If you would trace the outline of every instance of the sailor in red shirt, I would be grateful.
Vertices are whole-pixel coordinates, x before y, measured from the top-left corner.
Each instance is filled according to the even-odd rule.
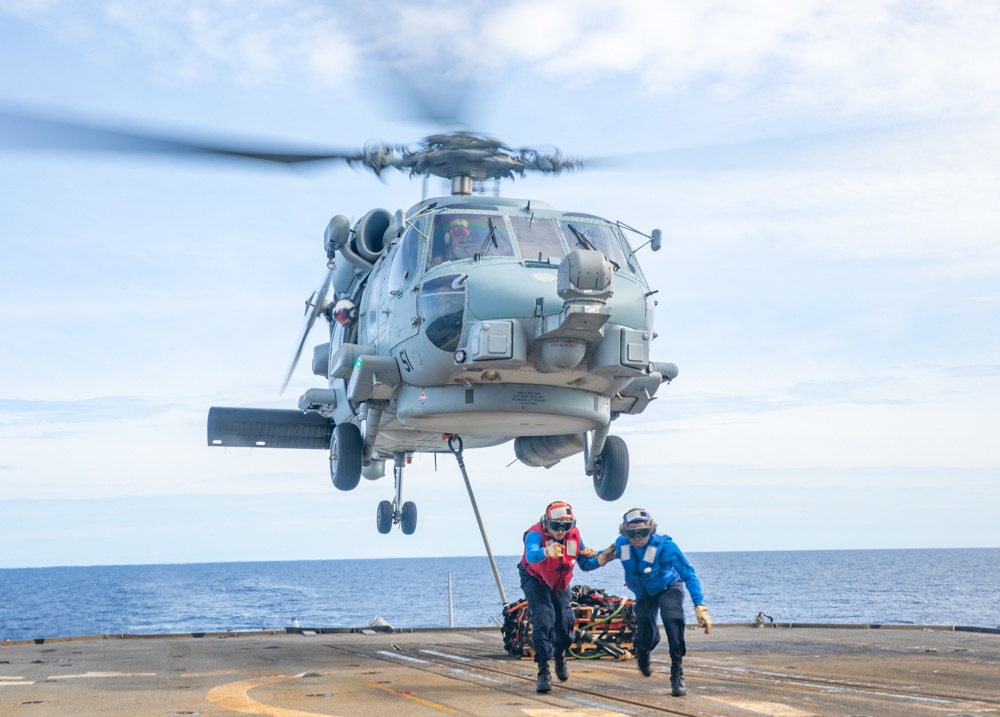
[[[565,652],[573,641],[575,618],[570,605],[571,597],[570,584],[574,567],[577,563],[585,571],[593,570],[616,558],[613,545],[603,553],[584,547],[571,506],[564,502],[558,501],[549,504],[544,515],[524,533],[524,552],[519,567],[521,586],[527,599],[532,621],[532,640],[535,661],[538,665],[537,692],[548,692],[552,689],[549,662],[554,656],[556,673],[561,682],[569,678]]]

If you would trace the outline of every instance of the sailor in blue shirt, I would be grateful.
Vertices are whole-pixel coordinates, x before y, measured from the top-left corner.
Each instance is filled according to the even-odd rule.
[[[634,611],[636,623],[634,643],[638,667],[646,677],[652,674],[650,654],[661,639],[657,623],[657,612],[661,615],[667,637],[671,662],[671,686],[673,696],[684,696],[686,692],[683,676],[682,659],[686,652],[684,633],[685,622],[683,609],[684,587],[690,592],[698,622],[708,635],[711,629],[711,619],[704,604],[701,586],[694,569],[670,537],[656,533],[656,523],[645,509],[635,508],[625,513],[620,529],[621,536],[615,542],[616,556],[622,560],[626,585],[636,596]]]

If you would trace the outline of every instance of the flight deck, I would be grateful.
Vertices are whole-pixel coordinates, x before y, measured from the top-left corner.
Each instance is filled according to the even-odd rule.
[[[653,653],[653,677],[643,677],[632,660],[569,660],[570,679],[547,694],[535,693],[535,663],[506,656],[499,629],[355,630],[291,629],[259,632],[170,635],[110,635],[0,643],[0,715],[22,717],[81,715],[262,715],[273,717],[407,715],[495,715],[562,716],[665,715],[805,717],[822,716],[1000,715],[1000,630],[890,626],[755,627],[741,624],[716,626],[710,635],[689,628],[685,673],[689,695],[679,698],[670,696],[669,659],[664,646]]]

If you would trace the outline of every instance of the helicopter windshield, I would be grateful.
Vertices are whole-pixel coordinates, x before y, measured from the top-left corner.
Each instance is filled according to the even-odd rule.
[[[389,275],[387,289],[391,292],[396,292],[408,285],[415,273],[424,230],[427,223],[425,217],[421,217],[408,227],[394,256]]]
[[[514,252],[503,218],[499,215],[494,215],[463,213],[443,213],[436,217],[433,235],[431,256],[427,264],[427,268],[432,268],[446,262],[472,258],[478,253],[482,257],[514,256]]]
[[[601,251],[614,266],[617,271],[626,268],[632,274],[640,275],[635,260],[630,261],[631,253],[621,236],[613,226],[586,219],[579,219],[573,218],[564,222],[564,231],[567,240],[572,248]]]
[[[551,257],[557,264],[567,252],[560,238],[559,233],[553,220],[519,216],[509,216],[522,258],[529,261],[548,261]]]

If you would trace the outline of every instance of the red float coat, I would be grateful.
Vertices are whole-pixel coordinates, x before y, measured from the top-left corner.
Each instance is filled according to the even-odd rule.
[[[555,592],[561,592],[569,587],[581,545],[581,538],[578,530],[575,526],[566,533],[562,542],[564,550],[562,556],[558,558],[547,557],[539,563],[528,563],[526,553],[526,547],[522,555],[521,564],[528,573],[545,584]],[[548,547],[551,543],[558,542],[544,531],[543,526],[539,523],[525,531],[524,538],[532,531],[541,535],[542,547]]]

